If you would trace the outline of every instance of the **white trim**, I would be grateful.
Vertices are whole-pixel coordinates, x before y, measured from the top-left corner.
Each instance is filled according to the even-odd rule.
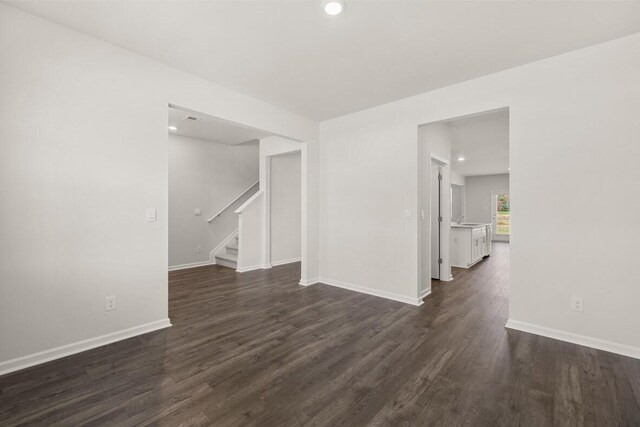
[[[254,187],[259,184],[259,180],[258,180],[245,190],[218,212],[208,219],[207,222],[210,223],[219,216],[245,194]]]
[[[264,208],[262,220],[262,259],[265,263],[271,261],[271,176],[272,156],[268,155],[265,155],[264,160],[261,164],[264,174],[261,178],[261,187],[264,191]]]
[[[423,291],[422,292],[419,296],[418,299],[422,300],[424,298],[431,294],[432,292],[431,288],[430,288]]]
[[[434,161],[441,166],[446,166],[450,164],[449,160],[432,153],[430,153],[430,158],[432,162]]]
[[[235,211],[236,214],[242,214],[242,213],[246,208],[248,206],[253,203],[253,201],[259,197],[264,191],[265,190],[260,190],[253,195],[238,208]]]
[[[310,286],[319,282],[319,278],[317,277],[309,279],[306,280],[302,279],[301,279],[299,283],[299,285],[304,286]]]
[[[261,184],[262,188],[265,192],[265,198],[263,222],[263,258],[265,262],[271,259],[271,194],[272,190],[271,185],[271,167],[273,158],[300,152],[300,174],[301,230],[301,256],[297,259],[282,261],[270,262],[274,266],[299,261],[301,262],[301,282],[307,274],[307,218],[308,220],[307,205],[308,198],[307,189],[307,148],[305,143],[300,145],[285,151],[279,151],[275,153],[265,154],[263,164],[261,164],[261,171],[265,172],[261,179]]]
[[[239,230],[237,228],[218,245],[210,252],[210,264],[216,264],[215,257],[215,256],[223,250],[228,244],[230,242],[238,235]]]
[[[511,329],[529,333],[559,340],[600,350],[606,351],[638,359],[640,359],[640,348],[587,336],[564,331],[546,327],[530,323],[509,319],[504,327]]]
[[[257,265],[248,266],[240,268],[237,268],[236,271],[240,273],[262,269],[268,269],[272,267],[271,264],[255,264]]]
[[[418,298],[413,298],[390,292],[378,290],[362,286],[339,281],[322,277],[318,277],[318,283],[321,283],[345,289],[392,300],[416,306],[419,306],[423,304],[422,300]]]
[[[2,375],[40,364],[57,359],[105,345],[154,331],[172,326],[169,317],[161,320],[145,324],[130,328],[58,347],[5,361],[0,363],[0,375]]]
[[[203,262],[198,262],[179,265],[170,266],[168,267],[168,271],[174,271],[193,268],[198,267],[215,264],[215,262],[207,261],[201,261]]]
[[[293,258],[279,261],[273,261],[271,262],[271,266],[277,266],[301,261],[301,257],[295,257],[297,258]]]

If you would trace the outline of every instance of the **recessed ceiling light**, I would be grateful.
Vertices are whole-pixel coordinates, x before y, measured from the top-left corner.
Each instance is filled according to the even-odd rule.
[[[327,1],[324,5],[324,10],[328,15],[332,15],[332,16],[340,14],[343,10],[344,6],[344,2],[341,0],[329,0],[331,1]]]
[[[459,161],[463,161],[466,159],[462,156],[460,156],[456,159]]]
[[[168,127],[168,129],[174,131],[178,129],[176,126],[172,126],[172,125]]]

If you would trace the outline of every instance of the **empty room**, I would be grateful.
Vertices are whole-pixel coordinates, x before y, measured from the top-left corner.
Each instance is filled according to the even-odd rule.
[[[0,1],[0,383],[0,426],[125,426],[640,426],[640,280],[631,267],[640,235],[637,194],[640,187],[640,1],[180,0],[10,1]],[[607,203],[630,201],[614,211]]]

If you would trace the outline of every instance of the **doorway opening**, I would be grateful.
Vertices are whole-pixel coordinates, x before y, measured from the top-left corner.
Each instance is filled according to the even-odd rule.
[[[510,170],[509,157],[509,108],[503,108],[420,125],[418,129],[418,204],[420,216],[418,222],[418,299],[430,294],[432,279],[444,282],[454,280],[456,275],[480,263],[492,254],[493,243],[509,242],[511,231],[511,211],[509,187]],[[508,253],[508,249],[499,253]],[[502,265],[508,266],[508,261]]]
[[[451,265],[456,268],[467,269],[481,262],[492,255],[494,241],[508,241],[510,225],[509,180],[510,175],[509,154],[509,109],[501,109],[447,121],[450,130],[452,163],[451,174],[452,213],[451,222]],[[453,198],[454,193],[459,193],[457,198]],[[454,211],[459,212],[459,216],[454,215]]]
[[[301,281],[306,281],[306,221],[303,215],[306,199],[306,182],[305,145],[298,141],[170,104],[168,109],[169,155],[169,270],[179,270],[216,264],[216,270],[230,268],[240,273],[301,260]]]
[[[268,248],[266,252],[270,266],[275,266],[301,261],[301,231],[302,227],[301,202],[301,150],[296,150],[268,156],[265,160],[269,163],[267,171],[267,183],[268,189],[267,200],[268,218],[267,243]]]

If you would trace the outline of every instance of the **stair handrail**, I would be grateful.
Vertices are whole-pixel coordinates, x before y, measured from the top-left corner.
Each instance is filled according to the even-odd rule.
[[[264,193],[264,190],[260,190],[257,192],[248,199],[239,207],[235,210],[236,215],[237,214],[242,214],[245,209],[249,206],[253,204],[254,200]]]
[[[208,223],[210,223],[215,219],[218,217],[231,206],[239,199],[250,190],[254,187],[259,184],[259,180],[258,180],[246,189],[235,198],[223,208],[218,212],[207,220]]]

